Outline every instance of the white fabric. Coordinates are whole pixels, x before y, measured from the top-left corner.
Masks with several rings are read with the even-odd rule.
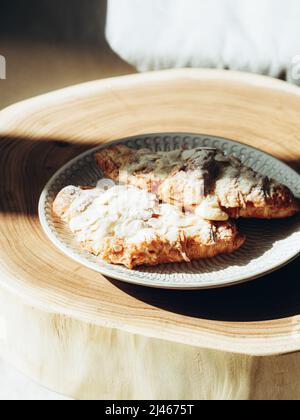
[[[300,0],[108,0],[107,38],[111,46],[119,55],[142,71],[178,67],[208,67],[227,68],[271,75],[278,78],[286,70],[288,79],[296,83],[300,81]]]

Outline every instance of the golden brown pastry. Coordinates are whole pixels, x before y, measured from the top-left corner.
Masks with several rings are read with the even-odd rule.
[[[57,216],[66,222],[83,248],[109,262],[116,264],[122,264],[129,268],[141,265],[156,265],[162,263],[189,261],[196,259],[213,257],[219,254],[233,252],[244,243],[245,237],[238,232],[234,222],[213,222],[204,220],[193,214],[184,214],[175,206],[167,204],[159,204],[155,195],[131,186],[115,186],[105,191],[99,188],[85,189],[69,186],[62,190],[58,195],[54,203],[53,209]]]
[[[122,145],[117,145],[97,153],[96,158],[105,175],[115,181],[135,186],[158,194],[162,201],[178,206],[185,210],[193,210],[198,215],[208,220],[223,221],[233,218],[243,217],[266,218],[282,218],[292,216],[300,210],[299,200],[295,198],[289,189],[276,181],[264,176],[245,166],[237,158],[225,156],[220,150],[206,148],[198,148],[190,150],[179,149],[171,152],[162,152],[154,153],[148,149],[134,150]]]

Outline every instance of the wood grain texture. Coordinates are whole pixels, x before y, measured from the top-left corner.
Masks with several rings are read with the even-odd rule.
[[[185,293],[147,289],[112,281],[76,264],[58,251],[46,238],[39,224],[37,210],[39,195],[46,182],[55,171],[74,156],[100,143],[136,134],[167,131],[195,132],[228,137],[260,148],[299,169],[300,155],[300,90],[283,82],[259,76],[221,71],[191,70],[175,70],[92,82],[35,98],[13,106],[0,113],[0,284],[5,304],[1,305],[1,319],[7,333],[2,334],[2,354],[31,376],[58,391],[80,398],[254,398],[300,398],[299,372],[300,352],[300,314],[298,274],[300,266],[299,259],[275,273],[255,282],[227,289]]]

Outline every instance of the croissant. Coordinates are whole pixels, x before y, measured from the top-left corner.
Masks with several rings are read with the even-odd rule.
[[[96,159],[105,176],[123,184],[128,184],[158,194],[162,201],[178,206],[185,211],[189,210],[193,211],[199,216],[208,220],[219,221],[226,221],[230,218],[283,218],[292,216],[300,211],[300,202],[287,187],[274,180],[260,174],[243,164],[235,157],[226,155],[217,149],[200,147],[190,150],[179,149],[169,152],[153,152],[148,149],[135,150],[123,145],[116,145],[96,153]]]
[[[155,265],[163,263],[181,262],[213,257],[219,254],[230,253],[238,249],[245,242],[245,237],[238,232],[233,221],[215,222],[204,220],[193,213],[185,214],[176,206],[168,204],[160,204],[155,195],[144,190],[131,186],[114,186],[107,190],[103,190],[99,188],[86,189],[70,186],[63,189],[56,198],[53,205],[54,213],[66,223],[84,249],[110,263],[123,265],[131,269],[141,265]]]

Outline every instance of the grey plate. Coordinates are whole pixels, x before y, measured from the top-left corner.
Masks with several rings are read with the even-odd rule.
[[[52,213],[53,202],[58,192],[67,185],[94,185],[104,176],[97,166],[94,157],[96,151],[110,146],[114,144],[124,144],[133,148],[149,148],[156,151],[161,150],[172,150],[184,146],[191,148],[201,146],[218,148],[226,153],[237,157],[245,164],[259,172],[275,179],[289,187],[297,197],[300,197],[300,176],[285,164],[267,154],[256,149],[234,141],[212,136],[176,133],[165,133],[136,136],[100,146],[79,156],[67,164],[54,175],[44,189],[40,197],[39,210],[40,221],[48,237],[60,250],[80,264],[111,278],[131,283],[154,287],[185,290],[228,286],[257,278],[286,264],[300,254],[300,220],[298,216],[290,219],[269,221],[263,220],[239,220],[239,229],[247,235],[247,240],[244,246],[234,254],[218,256],[212,259],[199,260],[189,263],[166,264],[155,267],[142,267],[133,271],[121,266],[109,264],[81,249],[81,248],[65,225],[55,218]]]

